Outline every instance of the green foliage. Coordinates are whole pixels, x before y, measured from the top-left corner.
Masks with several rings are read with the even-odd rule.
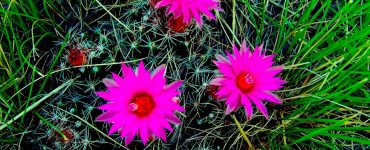
[[[238,0],[222,1],[223,12],[215,12],[218,21],[206,21],[201,30],[194,23],[183,33],[176,33],[169,31],[166,25],[166,18],[163,11],[153,9],[144,0],[114,1],[93,1],[85,0],[75,3],[63,0],[23,1],[6,1],[1,3],[0,14],[0,110],[0,149],[21,146],[31,146],[35,149],[91,149],[100,146],[109,146],[113,148],[150,149],[245,149],[251,145],[255,148],[270,149],[326,148],[335,149],[366,149],[370,143],[368,139],[369,130],[370,76],[370,22],[369,15],[370,4],[362,0],[354,1],[320,0],[304,1],[260,1]],[[110,72],[119,72],[121,61],[134,66],[142,59],[151,71],[162,63],[167,65],[166,77],[171,81],[180,79],[185,81],[180,98],[183,106],[186,110],[185,114],[178,113],[184,124],[174,126],[174,132],[167,134],[169,140],[165,143],[157,139],[144,146],[137,139],[127,147],[123,146],[122,141],[117,134],[107,135],[110,125],[94,121],[101,112],[95,108],[106,102],[94,95],[95,91],[105,90],[102,82],[102,78],[110,78]],[[239,45],[244,38],[251,47],[262,44],[269,54],[276,54],[276,64],[284,65],[285,69],[280,76],[288,82],[282,90],[276,92],[284,101],[283,105],[277,106],[266,103],[271,117],[266,121],[257,110],[251,120],[247,120],[244,109],[240,109],[231,115],[224,115],[225,109],[224,102],[214,100],[210,94],[208,82],[219,73],[212,63],[215,54],[223,54],[227,50],[231,50],[232,43]],[[87,57],[87,63],[82,66],[72,66],[68,61],[68,54],[71,48],[83,50]]]

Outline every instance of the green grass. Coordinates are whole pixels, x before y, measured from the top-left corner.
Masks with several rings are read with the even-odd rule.
[[[184,114],[179,114],[184,121],[182,125],[175,127],[175,132],[168,134],[167,144],[157,139],[144,147],[150,149],[170,149],[174,146],[183,149],[239,149],[247,147],[270,149],[296,149],[300,148],[323,149],[369,149],[370,142],[368,138],[369,133],[370,73],[370,4],[363,0],[349,1],[330,0],[324,1],[268,1],[230,0],[222,1],[223,12],[216,12],[218,22],[208,21],[201,30],[194,26],[189,27],[186,33],[169,34],[163,27],[166,22],[157,17],[158,13],[149,7],[146,1],[136,0],[107,2],[101,1],[84,1],[74,4],[62,0],[24,1],[14,1],[6,0],[0,8],[0,149],[29,145],[44,149],[89,148],[106,144],[116,147],[126,148],[116,134],[109,137],[106,133],[111,125],[94,122],[96,115],[102,112],[92,109],[104,103],[93,92],[104,89],[101,80],[109,76],[109,72],[119,72],[119,65],[122,60],[134,66],[141,58],[147,63],[146,67],[152,69],[164,63],[168,66],[167,77],[170,81],[180,79],[185,80],[184,92],[181,96],[182,104],[187,110]],[[229,116],[224,115],[224,102],[217,102],[207,96],[207,84],[213,76],[218,75],[210,61],[215,59],[214,54],[224,54],[224,50],[230,50],[232,43],[240,44],[244,38],[251,47],[262,43],[269,53],[276,54],[276,63],[286,66],[280,77],[288,81],[284,89],[276,92],[284,101],[282,106],[268,106],[270,117],[267,121],[256,110],[252,120],[247,121],[243,108]],[[68,62],[67,55],[70,47],[76,46],[76,41],[82,47],[89,49],[87,65],[73,68]],[[67,144],[54,139],[58,135],[65,138],[63,129],[71,129],[75,136]],[[143,148],[139,141],[127,148]],[[220,146],[219,141],[225,142]]]
[[[32,106],[29,104],[34,102],[38,99],[46,98],[48,96],[41,96],[41,93],[45,95],[44,85],[49,77],[48,72],[37,67],[37,64],[33,63],[35,58],[33,58],[37,52],[37,48],[40,42],[53,34],[49,32],[46,29],[54,24],[51,19],[40,18],[41,12],[35,9],[33,2],[4,2],[8,4],[7,8],[2,7],[0,10],[2,19],[0,31],[1,33],[1,45],[0,51],[2,55],[0,62],[1,70],[1,85],[0,92],[2,104],[1,107],[1,115],[2,131],[6,126],[8,130],[13,131],[21,132],[26,128],[22,126],[15,127],[14,124],[6,124],[6,122],[14,122],[15,116],[21,116],[20,125],[23,123],[24,112]],[[35,90],[36,77],[41,77],[47,79],[42,81],[42,85],[37,87],[38,90]],[[45,1],[46,4],[51,2]],[[36,31],[40,33],[34,33]]]

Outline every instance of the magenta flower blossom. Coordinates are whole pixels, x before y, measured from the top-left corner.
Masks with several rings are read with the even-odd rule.
[[[216,56],[217,61],[213,61],[218,68],[222,75],[214,78],[210,83],[211,85],[215,85],[219,87],[216,95],[219,99],[226,100],[227,109],[226,107],[226,115],[233,111],[237,110],[239,106],[243,105],[247,114],[248,119],[252,119],[253,110],[252,103],[254,103],[258,109],[268,119],[268,112],[262,101],[265,100],[278,104],[282,103],[278,96],[271,92],[283,88],[282,84],[287,83],[279,77],[274,77],[282,71],[283,67],[281,66],[272,66],[274,62],[273,59],[275,55],[266,56],[264,51],[262,53],[262,45],[255,48],[254,52],[251,52],[249,47],[246,47],[246,42],[244,41],[239,52],[237,47],[233,44],[233,55],[227,52],[227,58],[217,55]]]
[[[166,14],[170,14],[171,13],[173,14],[175,18],[182,17],[183,17],[183,22],[189,25],[194,17],[196,22],[198,26],[202,27],[203,23],[201,14],[203,14],[210,18],[214,20],[216,20],[216,18],[212,13],[210,10],[216,10],[220,11],[222,10],[219,6],[220,2],[219,2],[215,0],[161,0],[161,1],[157,3],[156,8],[158,8],[164,6],[169,6],[169,7],[166,12]]]
[[[136,71],[122,63],[122,69],[124,78],[112,72],[113,79],[104,79],[103,81],[109,91],[105,92],[96,92],[97,95],[108,101],[108,103],[97,108],[106,111],[95,119],[98,121],[104,121],[113,124],[108,133],[110,135],[118,130],[122,139],[125,137],[125,144],[127,145],[132,142],[132,141],[137,133],[145,145],[149,138],[155,135],[164,141],[166,141],[166,133],[164,129],[168,129],[171,133],[173,130],[169,122],[176,124],[181,124],[181,120],[175,115],[175,111],[183,112],[184,108],[179,105],[177,96],[181,92],[177,90],[182,84],[183,81],[176,81],[166,86],[166,80],[164,76],[165,72],[165,65],[159,66],[150,76],[150,72],[146,70],[142,61],[141,61]]]

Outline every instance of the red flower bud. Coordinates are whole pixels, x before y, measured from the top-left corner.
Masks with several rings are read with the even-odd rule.
[[[188,25],[189,24],[184,23],[183,21],[183,17],[179,16],[181,17],[176,18],[173,16],[171,16],[167,22],[168,28],[175,32],[181,33],[185,31]]]
[[[87,62],[87,58],[84,52],[76,48],[72,48],[69,53],[68,55],[68,59],[72,66],[79,66],[83,65]]]

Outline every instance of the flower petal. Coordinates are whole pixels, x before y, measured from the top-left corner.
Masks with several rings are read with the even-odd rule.
[[[213,79],[208,83],[211,85],[221,85],[221,82],[226,79],[223,78],[221,77],[217,77]]]
[[[229,88],[222,86],[221,86],[219,90],[216,92],[216,96],[217,96],[221,98],[225,98],[226,97],[231,93],[232,93],[232,89],[231,91]]]
[[[115,83],[116,83],[116,86],[109,86],[105,85],[108,87],[119,87],[119,85],[124,85],[125,83],[123,78],[115,73],[111,72],[113,73],[111,73]],[[104,83],[104,80],[103,81]]]
[[[113,79],[105,78],[104,77],[103,82],[106,87],[118,87],[118,85]]]
[[[148,128],[146,125],[147,124],[142,124],[139,131],[140,131],[139,134],[140,134],[140,138],[141,138],[144,145],[146,145],[146,143],[149,137]]]
[[[267,120],[269,117],[267,110],[263,103],[262,104],[261,100],[258,99],[252,95],[248,95],[248,96],[250,99],[256,106],[259,110],[264,116]]]
[[[150,78],[150,74],[149,71],[146,70],[144,64],[142,60],[141,60],[139,64],[137,75],[139,77],[140,77],[146,81]]]
[[[152,73],[152,79],[156,78],[157,77],[164,78],[164,75],[166,70],[166,66],[167,65],[163,64],[161,65],[155,69]]]
[[[121,128],[122,128],[122,123],[118,122],[114,123],[113,124],[108,132],[108,135],[112,135],[113,133],[117,131]]]
[[[126,146],[132,142],[135,136],[136,132],[131,131],[133,130],[128,130],[129,132],[125,135],[123,136],[127,137],[125,139],[125,144]],[[121,136],[122,138],[122,133]]]
[[[167,120],[174,124],[182,124],[181,120],[177,117],[174,115],[166,115],[164,116],[168,119]]]
[[[225,114],[227,115],[231,113],[229,112],[231,112],[238,108],[240,104],[240,99],[239,94],[235,93],[232,93],[227,99],[226,101],[227,107]]]
[[[233,52],[237,60],[242,58],[241,57],[239,50],[236,46],[237,45],[233,44]]]
[[[122,63],[121,64],[122,71],[124,78],[132,79],[131,78],[135,77],[135,76],[134,72],[132,68],[127,66],[126,64]]]
[[[265,91],[263,92],[257,92],[253,93],[253,95],[260,99],[266,100],[272,102],[276,104],[281,104],[282,102],[280,98],[276,95],[270,92]]]
[[[181,7],[182,15],[183,15],[183,19],[184,23],[189,24],[191,20],[190,13],[188,9],[188,7]]]
[[[105,112],[97,117],[95,121],[96,121],[100,122],[105,121],[116,114],[118,112],[112,111],[109,111]]]
[[[116,111],[120,111],[122,108],[122,106],[120,106],[115,103],[108,103],[104,105],[98,107],[98,109],[103,110]]]
[[[152,85],[157,85],[155,86],[161,87],[165,86],[166,82],[166,79],[164,75],[165,75],[166,67],[164,64],[162,65],[161,65],[154,70],[152,74]],[[158,89],[156,90],[160,90],[162,89]]]
[[[225,76],[229,78],[234,78],[235,76],[231,66],[229,64],[221,62],[215,61],[212,62],[218,67],[220,72]]]
[[[204,14],[210,18],[214,20],[216,20],[216,17],[208,10],[207,6],[200,6],[196,8],[198,9]]]
[[[229,63],[230,65],[230,61],[228,60],[224,57],[218,54],[215,55],[215,56],[217,60],[217,61],[225,63]]]
[[[150,126],[152,131],[153,131],[155,135],[164,141],[166,141],[166,134],[164,130],[161,126],[158,125],[160,124],[155,123]]]
[[[109,101],[113,101],[114,99],[111,95],[111,93],[109,92],[96,92],[94,93],[105,100]]]
[[[155,7],[156,8],[163,7],[161,6],[166,6],[172,3],[172,0],[163,0],[159,2],[158,2]]]
[[[163,127],[171,132],[173,132],[173,128],[171,126],[167,121],[163,121],[162,125]]]
[[[179,3],[175,2],[174,1],[171,5],[171,6],[166,13],[167,14],[169,14],[173,12],[177,9],[178,9],[179,5]]]
[[[180,86],[181,88],[181,86],[183,82],[182,80],[178,80],[178,81],[173,82],[166,87],[165,90],[170,91],[172,91],[178,89]]]
[[[203,23],[202,19],[199,13],[195,7],[190,7],[190,10],[194,17],[197,23],[200,28],[202,27]]]
[[[248,99],[247,95],[242,95],[241,98],[241,102],[245,109],[247,116],[247,117],[249,120],[252,119],[253,113],[253,108],[249,98]]]

